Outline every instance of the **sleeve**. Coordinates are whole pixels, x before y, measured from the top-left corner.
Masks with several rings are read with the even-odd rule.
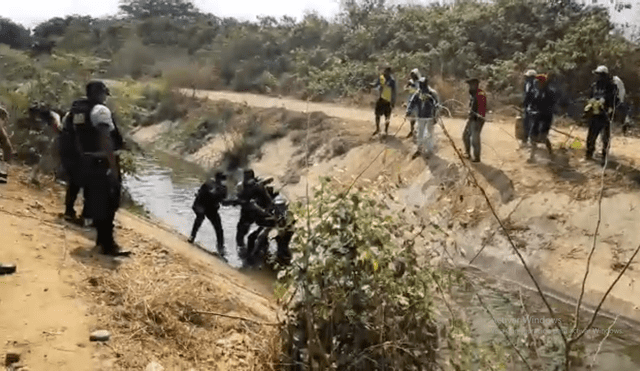
[[[485,117],[486,111],[486,105],[487,101],[486,98],[486,94],[482,91],[478,91],[477,96],[477,100],[478,110],[477,112],[480,116]]]
[[[415,107],[419,98],[420,97],[416,94],[411,96],[411,99],[407,107],[406,112],[407,117],[412,111]]]
[[[101,125],[106,125],[109,131],[115,130],[115,127],[110,110],[104,105],[97,105],[91,110],[90,117],[91,121],[93,125],[97,127]]]
[[[392,98],[392,103],[395,103],[396,99],[397,90],[396,87],[396,82],[394,78],[393,80],[391,80]]]

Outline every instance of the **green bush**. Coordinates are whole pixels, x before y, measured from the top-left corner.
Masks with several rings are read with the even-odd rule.
[[[321,188],[316,192],[310,205],[311,213],[307,215],[307,208],[298,203],[293,209],[298,221],[292,246],[293,264],[279,274],[281,292],[295,293],[286,307],[289,311],[285,353],[289,356],[283,363],[301,363],[312,369],[362,370],[367,369],[413,369],[428,370],[436,368],[436,351],[438,347],[438,331],[434,321],[433,306],[434,288],[429,267],[418,267],[416,256],[411,248],[400,249],[394,245],[393,231],[400,231],[400,225],[392,218],[381,214],[386,207],[371,194],[360,190],[347,195],[337,192],[328,179],[323,179]]]

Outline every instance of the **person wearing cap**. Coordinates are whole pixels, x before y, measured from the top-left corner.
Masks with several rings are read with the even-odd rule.
[[[537,149],[537,143],[544,143],[551,157],[553,157],[553,153],[551,144],[548,138],[548,134],[551,127],[556,99],[554,92],[549,86],[549,77],[543,73],[535,76],[537,83],[537,87],[534,92],[534,96],[530,104],[531,108],[531,126],[529,135],[531,142],[531,150],[529,162],[533,162],[535,158],[535,153]]]
[[[391,74],[391,67],[386,67],[382,75],[380,75],[377,81],[370,86],[379,89],[379,97],[375,106],[375,117],[376,129],[373,134],[374,135],[378,134],[380,130],[380,118],[383,114],[385,117],[385,134],[388,134],[388,130],[392,109],[395,105],[396,99],[396,83]]]
[[[86,217],[92,219],[97,232],[96,245],[101,248],[101,253],[113,256],[127,256],[131,253],[127,251],[121,251],[113,236],[115,214],[120,205],[121,185],[121,178],[120,166],[116,152],[121,144],[118,140],[119,135],[110,110],[105,104],[110,92],[106,85],[100,81],[90,81],[86,87],[86,98],[74,101],[70,110],[65,117],[60,147],[61,157],[66,170],[74,175],[72,183],[84,189],[85,206],[84,211]],[[68,209],[70,203],[68,198],[66,202]]]
[[[531,113],[532,107],[532,103],[535,96],[536,86],[536,76],[537,74],[535,70],[531,69],[525,72],[524,90],[523,99],[523,115],[522,119],[523,131],[523,136],[524,137],[520,138],[522,143],[521,145],[522,147],[526,146],[529,141],[532,122]]]
[[[596,138],[601,134],[603,146],[602,153],[602,163],[604,164],[609,149],[610,141],[610,126],[614,108],[617,104],[617,87],[613,81],[606,66],[600,65],[592,72],[598,77],[591,87],[590,102],[587,107],[591,109],[591,115],[587,139],[585,160],[591,160],[595,151]]]
[[[420,90],[420,85],[421,75],[418,69],[414,68],[410,73],[410,78],[405,87],[406,90],[409,90],[410,96],[407,103],[407,107],[411,106],[411,103],[415,96]],[[417,113],[417,106],[411,110],[407,109],[407,117],[411,117],[409,121],[410,123],[410,131],[406,138],[413,136]]]
[[[429,156],[432,154],[435,148],[435,139],[434,132],[437,109],[439,102],[437,92],[428,85],[428,81],[426,77],[422,77],[420,81],[420,89],[418,93],[414,95],[407,109],[406,116],[408,117],[413,110],[417,112],[418,129],[417,138],[418,147],[416,152],[414,158],[422,154]]]
[[[216,233],[217,247],[219,254],[224,257],[224,237],[219,210],[220,205],[223,204],[227,196],[227,188],[225,184],[226,176],[221,172],[216,172],[214,179],[207,180],[199,189],[194,202],[192,208],[196,216],[190,236],[188,240],[191,244],[195,241],[197,233],[203,222],[206,217],[211,223]]]
[[[480,137],[481,131],[485,122],[486,106],[487,102],[485,92],[479,88],[479,80],[476,78],[472,78],[465,81],[469,86],[470,101],[469,105],[470,109],[467,123],[463,132],[463,140],[466,156],[474,162],[480,162],[481,148],[481,141]],[[471,155],[471,149],[473,146],[473,158]]]

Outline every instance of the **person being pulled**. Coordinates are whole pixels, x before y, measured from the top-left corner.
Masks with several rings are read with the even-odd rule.
[[[410,94],[411,94],[407,103],[407,107],[411,106],[411,103],[414,98],[420,91],[420,84],[421,76],[419,71],[416,67],[410,73],[410,78],[405,86],[405,90],[409,90]],[[407,109],[407,117],[412,117],[409,119],[410,125],[410,130],[406,138],[412,137],[414,133],[416,119],[418,112],[418,107],[416,106],[411,110]]]
[[[420,89],[418,93],[414,95],[406,111],[406,118],[415,110],[417,111],[418,132],[417,137],[418,147],[416,152],[413,157],[424,155],[428,157],[432,154],[435,148],[435,122],[438,103],[438,97],[437,92],[428,85],[428,81],[426,77],[422,77],[420,81]]]
[[[192,208],[196,215],[192,230],[188,240],[189,244],[194,242],[198,231],[206,217],[211,223],[216,233],[217,247],[220,256],[224,257],[225,252],[224,247],[224,236],[219,210],[221,204],[226,204],[224,200],[227,198],[227,188],[225,184],[226,176],[221,172],[216,172],[214,179],[207,180],[199,189],[194,202]]]
[[[548,151],[550,157],[553,158],[553,153],[551,144],[548,138],[549,131],[552,125],[554,108],[556,100],[554,92],[549,86],[549,76],[540,73],[536,78],[538,85],[535,91],[534,97],[531,103],[531,126],[529,135],[531,142],[531,152],[528,162],[535,162],[535,153],[537,149],[537,143],[544,143]]]
[[[607,67],[600,65],[592,72],[597,75],[597,80],[592,84],[590,98],[585,109],[590,115],[590,123],[587,138],[586,152],[585,161],[591,160],[595,151],[596,138],[601,134],[603,147],[602,152],[602,164],[604,165],[608,153],[610,142],[610,131],[611,121],[613,114],[613,109],[617,104],[617,87],[610,75]]]
[[[237,200],[233,200],[232,203],[241,205],[241,212],[240,219],[237,225],[236,238],[236,244],[242,256],[245,246],[245,238],[252,224],[261,221],[269,216],[268,210],[272,203],[272,200],[266,188],[266,184],[273,180],[267,179],[263,181],[256,178],[253,170],[248,169],[244,171],[242,183],[239,186],[239,190],[237,196]]]
[[[246,260],[249,265],[254,265],[258,260],[266,255],[269,247],[269,235],[274,229],[278,230],[275,239],[277,244],[276,261],[282,265],[288,265],[291,261],[291,254],[289,249],[289,245],[294,233],[294,228],[295,220],[292,215],[288,210],[288,203],[282,195],[276,194],[273,200],[272,207],[265,211],[269,214],[264,215],[256,221],[258,229],[251,233],[248,238],[248,247]]]
[[[376,129],[373,134],[374,135],[378,134],[380,130],[380,117],[384,115],[385,117],[385,135],[387,135],[391,116],[392,109],[395,105],[396,99],[396,83],[391,74],[391,67],[386,67],[382,75],[380,75],[377,81],[370,86],[379,89],[379,97],[375,106],[375,117]]]
[[[523,111],[522,122],[523,128],[521,140],[521,148],[525,147],[529,142],[532,123],[532,117],[531,112],[533,108],[532,104],[535,96],[536,90],[536,71],[531,69],[531,70],[526,71],[525,76],[523,100]]]
[[[78,185],[85,189],[85,204],[86,216],[92,219],[97,232],[96,245],[100,247],[103,254],[114,256],[130,256],[130,251],[121,251],[113,236],[115,214],[120,205],[121,185],[121,176],[119,160],[116,152],[122,146],[122,142],[118,140],[119,134],[113,121],[111,111],[105,105],[106,99],[110,94],[109,90],[102,81],[92,81],[87,84],[86,89],[87,98],[74,101],[66,119],[66,127],[70,127],[72,141],[76,147],[78,170]]]
[[[472,162],[480,162],[481,146],[481,131],[485,122],[486,104],[487,102],[485,92],[479,88],[479,80],[476,78],[471,78],[466,81],[469,86],[470,102],[470,110],[468,120],[463,132],[463,140],[465,148],[466,157],[472,160]],[[473,146],[473,159],[471,156],[471,149]]]

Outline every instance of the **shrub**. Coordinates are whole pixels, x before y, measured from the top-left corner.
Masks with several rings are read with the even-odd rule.
[[[324,179],[311,204],[311,215],[307,215],[307,208],[298,203],[293,209],[299,222],[292,245],[293,264],[279,275],[282,291],[295,292],[286,308],[289,312],[286,336],[286,364],[297,363],[316,369],[364,370],[369,369],[414,369],[427,370],[436,368],[437,330],[433,317],[433,287],[430,277],[430,268],[418,267],[415,254],[411,248],[399,249],[394,245],[393,231],[398,231],[400,226],[393,218],[380,214],[386,208],[370,193],[360,191],[347,195],[337,192],[328,179]]]

